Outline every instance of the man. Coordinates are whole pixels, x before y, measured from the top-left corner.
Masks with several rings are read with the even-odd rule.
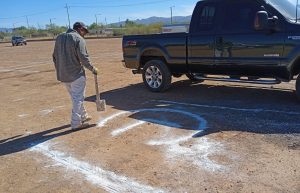
[[[89,56],[86,49],[86,43],[83,37],[89,32],[85,24],[81,22],[77,22],[73,24],[73,29],[70,29],[66,32],[59,35],[56,40],[53,55],[53,62],[54,62],[57,74],[57,80],[64,83],[71,97],[73,106],[72,109],[71,126],[72,130],[80,129],[88,125],[87,121],[91,120],[91,118],[87,113],[85,109],[83,104],[85,96],[86,79],[84,67],[92,71],[92,73],[97,75],[98,69],[96,68],[90,63]]]

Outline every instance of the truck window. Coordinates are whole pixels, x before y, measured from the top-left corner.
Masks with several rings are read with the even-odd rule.
[[[222,27],[224,31],[230,31],[235,32],[233,31],[243,32],[250,31],[254,30],[254,25],[255,15],[257,11],[261,10],[261,8],[258,4],[254,2],[246,1],[247,2],[231,3],[226,5],[226,11],[223,22]]]
[[[203,31],[208,31],[214,29],[216,10],[216,6],[213,4],[209,4],[205,5],[196,7],[196,10],[194,14],[193,15],[191,30],[191,33],[195,33]]]

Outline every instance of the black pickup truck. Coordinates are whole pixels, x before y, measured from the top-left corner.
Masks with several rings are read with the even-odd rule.
[[[138,35],[124,36],[122,44],[123,48],[124,66],[131,69],[134,74],[142,73],[144,83],[148,89],[154,92],[160,92],[169,88],[171,84],[171,78],[185,75],[193,81],[201,82],[207,80],[238,82],[261,84],[278,84],[282,82],[288,82],[294,79],[300,72],[300,21],[296,4],[297,0],[203,0],[198,2],[194,10],[190,26],[189,33],[157,34],[149,35]],[[296,82],[296,95],[300,100],[300,76],[298,76]]]

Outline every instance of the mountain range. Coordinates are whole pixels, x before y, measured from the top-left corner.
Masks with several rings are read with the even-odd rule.
[[[158,23],[171,24],[171,18],[158,17],[154,16],[149,18],[143,19],[139,19],[132,21],[139,24],[141,24],[148,25],[154,23]],[[191,18],[191,16],[175,16],[172,18],[173,24],[186,24],[190,22]],[[0,28],[0,32],[8,32],[10,33],[14,30],[11,28]],[[125,23],[125,21],[120,21],[122,22],[112,23],[112,25],[124,25]]]
[[[14,30],[12,28],[0,28],[0,32],[10,33]]]
[[[158,23],[171,24],[171,18],[157,17],[154,16],[149,18],[143,19],[139,19],[132,21],[138,24],[142,24],[146,25],[154,23]],[[172,18],[173,24],[178,24],[189,23],[191,19],[191,16],[175,16]],[[114,25],[124,25],[125,23],[125,21],[121,21],[123,22],[111,23]]]

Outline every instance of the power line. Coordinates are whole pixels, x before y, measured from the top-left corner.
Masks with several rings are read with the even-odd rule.
[[[52,12],[63,9],[61,8],[57,8],[55,9],[51,9],[47,11],[33,13],[19,16],[11,17],[6,17],[0,18],[1,19],[5,20],[14,19],[22,18],[30,16],[40,15]]]
[[[158,1],[151,1],[139,3],[126,4],[116,5],[109,5],[105,6],[101,5],[97,5],[81,6],[77,6],[75,5],[69,7],[78,8],[91,8],[100,7],[105,8],[120,7],[136,6],[142,5],[155,4],[171,1],[173,0],[160,0]]]

